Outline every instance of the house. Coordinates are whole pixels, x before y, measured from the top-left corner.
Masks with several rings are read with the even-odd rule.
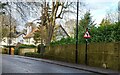
[[[60,38],[65,38],[70,37],[68,33],[67,33],[65,29],[61,24],[57,24],[55,27],[54,33],[53,37],[55,38],[51,41],[56,41],[62,39]]]
[[[26,24],[27,31],[25,36],[23,36],[24,42],[24,44],[29,44],[27,45],[32,44],[36,45],[35,44],[35,42],[33,36],[34,38],[34,34],[37,30],[38,32],[38,29],[36,25],[31,22],[30,22]],[[56,25],[55,28],[53,37],[55,37],[51,40],[54,41],[56,41],[61,39],[62,38],[70,37],[69,36],[67,32],[66,32],[62,25]],[[44,45],[45,44],[45,40],[46,40],[43,36],[42,38],[44,38],[43,41]],[[41,26],[40,28],[44,29],[45,26]],[[41,39],[39,42],[40,45],[41,41]],[[42,33],[44,33],[43,31]],[[38,45],[38,44],[37,43],[37,45]]]
[[[9,37],[5,37],[3,38],[1,44],[2,42],[2,46],[16,46],[16,45],[18,42],[23,43],[23,40],[20,39],[23,39],[23,35],[26,35],[24,33],[16,32],[17,33],[12,33],[12,37],[10,38]],[[11,39],[11,41],[9,40]]]
[[[68,21],[67,21],[64,26],[60,24],[56,24],[54,30],[54,35],[53,33],[52,41],[56,41],[61,39],[62,38],[70,37],[74,37],[74,33],[76,24],[76,20],[72,19]],[[34,44],[35,45],[34,35],[36,35],[34,33],[39,29],[41,29],[39,31],[44,35],[44,30],[43,29],[46,27],[44,26],[40,26],[40,28],[36,26],[38,23],[39,21],[39,25],[41,21],[39,20],[41,19],[37,19],[37,20],[35,20],[31,22],[29,22],[25,24],[26,28],[27,32],[26,30],[26,34],[27,35],[23,36],[24,41],[23,39],[25,45],[26,44]],[[38,40],[44,38],[43,42],[45,43],[48,38],[47,38],[40,36],[43,37],[38,39]],[[43,32],[40,31],[42,29],[43,31]],[[34,22],[36,21],[36,23]],[[39,32],[38,33],[39,35]]]
[[[27,45],[32,44],[36,45],[35,44],[34,42],[35,42],[33,38],[35,30],[36,31],[37,31],[37,27],[35,26],[36,25],[31,22],[27,23],[26,26],[27,30],[26,35],[23,36],[24,44],[29,44]]]
[[[16,42],[17,44],[16,38],[11,38],[11,39],[7,37],[5,37],[3,38],[1,44],[2,42],[2,46],[15,46]]]
[[[76,20],[75,19],[71,19],[67,21],[66,20],[64,27],[70,37],[74,37],[75,30],[76,24]]]

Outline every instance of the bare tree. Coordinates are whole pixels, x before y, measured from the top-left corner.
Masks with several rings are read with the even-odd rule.
[[[0,28],[0,30],[2,30],[0,33],[2,33],[2,38],[7,37],[9,36],[10,30],[10,20],[9,22],[10,18],[10,15],[7,15],[3,14],[5,15],[0,15],[1,19],[0,17],[0,22],[2,23],[1,27],[3,28]],[[14,33],[16,32],[16,20],[13,18],[11,18],[11,32]]]
[[[41,20],[41,24],[46,27],[47,35],[47,44],[51,44],[50,43],[53,37],[54,29],[56,25],[56,20],[59,19],[63,19],[64,14],[68,12],[75,13],[74,11],[71,11],[67,9],[67,8],[73,4],[72,2],[59,2],[56,0],[56,2],[51,1],[53,2],[50,3],[46,2],[43,3],[42,8],[43,9],[42,12]]]
[[[35,13],[38,17],[38,14],[40,19],[41,19],[41,24],[39,25],[45,26],[46,30],[47,39],[46,40],[48,45],[50,43],[53,37],[54,29],[56,24],[56,20],[59,19],[63,19],[65,17],[66,13],[74,13],[75,15],[76,11],[76,3],[74,2],[60,2],[57,0],[53,1],[55,0],[53,0],[49,2],[44,1],[38,2],[14,2],[8,3],[8,8],[5,10],[9,11],[9,7],[11,7],[11,8],[16,10],[19,15],[21,16],[22,20],[26,21],[30,19],[30,16],[28,15]],[[67,8],[72,7],[72,9],[70,10]],[[38,11],[43,11],[40,13],[38,13]],[[79,3],[82,4],[82,2]],[[31,12],[33,13],[28,13]],[[41,9],[43,10],[40,10]],[[41,14],[41,17],[40,16]]]

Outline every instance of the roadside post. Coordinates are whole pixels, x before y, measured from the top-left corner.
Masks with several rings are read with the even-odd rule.
[[[91,38],[91,37],[88,31],[88,28],[86,28],[86,33],[85,31],[84,38],[86,39],[86,43],[85,54],[85,64],[88,65],[88,60],[87,62],[88,58],[88,54],[87,56],[88,51],[87,51],[88,39]]]
[[[78,19],[79,13],[79,0],[77,0],[77,14],[76,27],[76,44],[75,57],[75,63],[78,64],[78,21],[79,17]]]

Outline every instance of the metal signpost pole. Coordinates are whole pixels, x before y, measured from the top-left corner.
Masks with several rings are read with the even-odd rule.
[[[85,64],[88,65],[88,53],[87,49],[88,45],[88,39],[91,38],[91,37],[88,31],[88,28],[86,28],[86,33],[85,31],[84,38],[86,39],[86,43],[85,52]]]
[[[85,54],[85,63],[87,66],[87,47],[88,39],[86,37],[86,43]]]

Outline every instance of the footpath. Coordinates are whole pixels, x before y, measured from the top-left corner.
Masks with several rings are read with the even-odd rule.
[[[22,56],[15,55],[15,57],[27,59],[38,61],[41,61],[47,63],[54,64],[67,67],[73,68],[77,69],[91,72],[100,74],[101,75],[120,75],[120,72],[111,70],[109,69],[100,68],[96,67],[92,67],[84,65],[76,64],[68,63],[59,61],[44,59],[38,58],[34,58],[30,57]]]

